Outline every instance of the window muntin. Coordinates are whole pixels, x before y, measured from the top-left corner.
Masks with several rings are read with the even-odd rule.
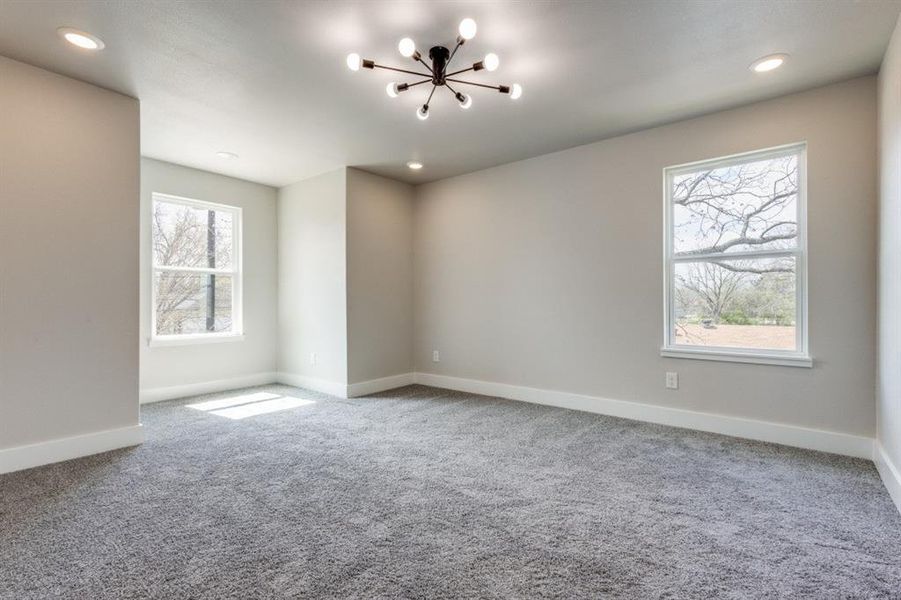
[[[242,331],[240,302],[241,298],[240,208],[215,204],[160,194],[153,194],[151,235],[153,260],[151,338],[156,341],[202,339],[241,335]]]
[[[804,200],[805,148],[803,144],[665,169],[666,232],[666,298],[664,351],[700,351],[707,357],[717,354],[806,358],[806,249]]]

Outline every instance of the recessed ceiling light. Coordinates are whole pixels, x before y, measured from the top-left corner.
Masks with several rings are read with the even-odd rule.
[[[69,27],[60,27],[57,31],[62,38],[71,44],[80,48],[88,50],[101,50],[105,47],[105,43],[99,38],[86,32]]]
[[[749,68],[754,71],[760,73],[771,71],[778,68],[784,64],[788,57],[788,54],[773,54],[771,55],[765,56],[753,62]]]
[[[418,170],[423,168],[423,164],[421,162],[415,161],[410,161],[406,163],[408,167],[409,168],[413,170]]]
[[[224,159],[229,159],[229,160],[238,158],[238,155],[231,152],[221,151],[216,153],[217,156]]]

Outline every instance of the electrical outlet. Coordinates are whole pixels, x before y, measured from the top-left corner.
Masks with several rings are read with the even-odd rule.
[[[440,362],[440,354],[438,350],[433,350],[432,357],[432,361],[436,363]]]
[[[678,389],[678,372],[666,372],[666,389]]]
[[[318,360],[318,357],[316,352],[311,352],[310,355],[310,364],[312,365],[316,365]]]

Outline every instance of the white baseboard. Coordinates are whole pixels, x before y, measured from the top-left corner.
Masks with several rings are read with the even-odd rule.
[[[6,473],[63,461],[140,444],[144,441],[143,427],[139,424],[131,426],[37,443],[24,446],[0,449],[0,473]]]
[[[141,404],[150,403],[181,398],[198,395],[274,383],[278,381],[278,374],[273,372],[260,373],[224,379],[173,386],[145,389],[141,390],[139,396]]]
[[[415,373],[405,373],[397,375],[350,384],[347,387],[347,397],[352,398],[376,393],[409,385],[415,383]]]
[[[871,438],[777,423],[592,396],[426,373],[406,373],[347,385],[341,383],[285,372],[260,374],[193,384],[143,390],[140,396],[142,403],[153,402],[278,382],[284,384],[316,391],[342,398],[357,397],[416,383],[479,394],[535,403],[703,431],[874,460],[874,442]],[[897,469],[885,460],[879,471],[897,474]],[[891,491],[888,478],[883,474]]]
[[[335,396],[341,398],[347,398],[348,388],[346,384],[291,373],[280,372],[275,376],[278,383],[320,392]]]
[[[140,400],[142,404],[169,400],[210,393],[220,392],[249,387],[274,383],[279,383],[321,392],[343,398],[362,396],[412,384],[415,379],[415,373],[407,373],[346,385],[341,383],[285,372],[272,372],[204,382],[140,390]]]
[[[901,470],[891,460],[880,443],[877,440],[874,444],[873,459],[882,480],[897,508],[901,513]]]
[[[636,420],[709,432],[862,458],[873,459],[873,439],[830,431],[812,429],[789,425],[639,403],[570,393],[424,373],[416,373],[416,382],[424,385],[584,411]]]
[[[362,396],[415,383],[478,394],[565,408],[797,447],[873,460],[892,499],[901,513],[901,470],[891,461],[880,444],[871,438],[789,425],[571,393],[425,373],[407,373],[348,385],[289,373],[262,373],[254,375],[223,380],[146,390],[141,393],[141,402],[145,403],[277,382],[321,392],[343,398]],[[0,474],[21,470],[140,444],[144,441],[142,426],[137,425],[0,450]]]

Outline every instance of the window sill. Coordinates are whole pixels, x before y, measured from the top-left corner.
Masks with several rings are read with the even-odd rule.
[[[227,334],[211,334],[153,337],[148,340],[148,347],[154,347],[178,346],[244,341],[244,334],[237,334],[229,333]]]
[[[813,366],[812,358],[806,355],[771,353],[734,352],[719,350],[712,350],[696,348],[681,348],[661,348],[661,357],[676,358],[757,364],[809,368]]]

